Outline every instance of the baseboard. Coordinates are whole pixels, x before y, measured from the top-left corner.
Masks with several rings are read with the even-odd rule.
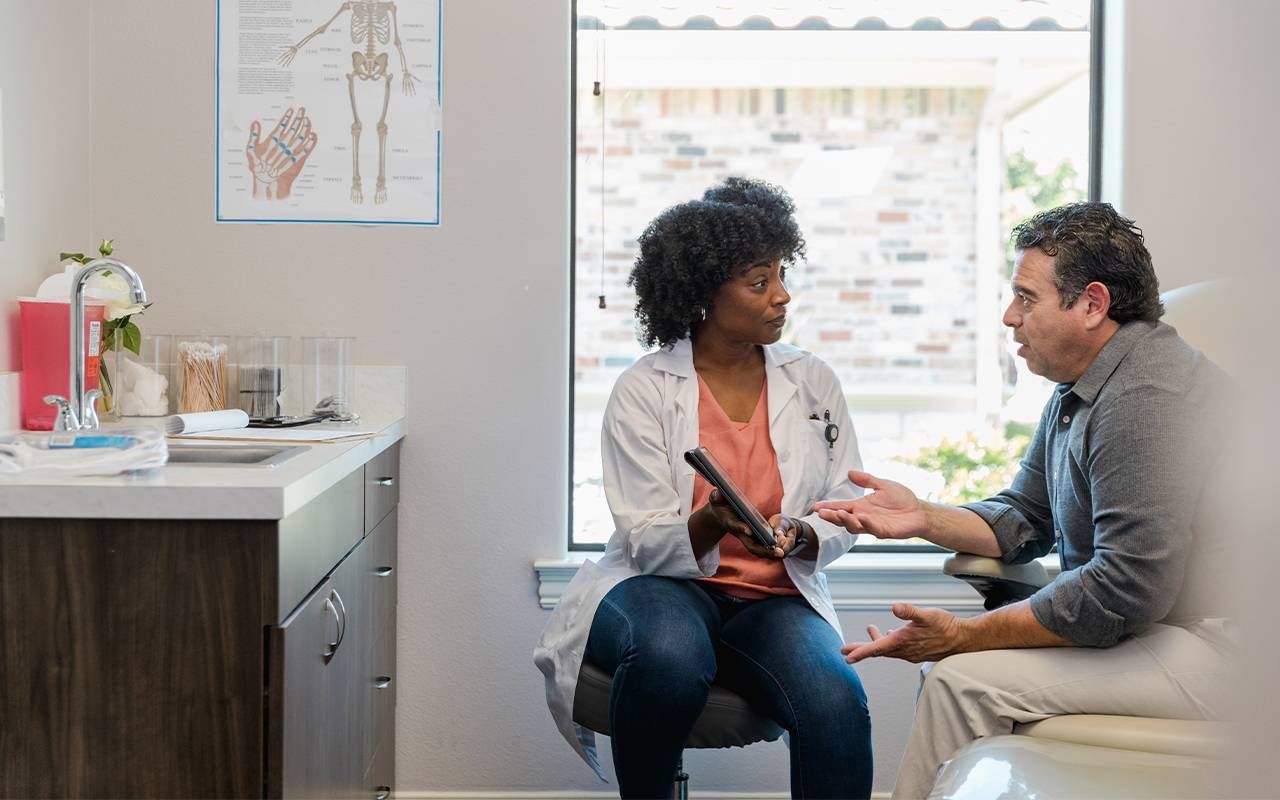
[[[464,791],[451,792],[447,791],[409,792],[397,790],[394,795],[399,800],[611,800],[618,797],[616,791],[497,791],[486,792]],[[790,794],[786,792],[719,792],[690,789],[690,797],[702,800],[788,800]],[[891,794],[887,792],[872,793],[873,800],[887,800]]]

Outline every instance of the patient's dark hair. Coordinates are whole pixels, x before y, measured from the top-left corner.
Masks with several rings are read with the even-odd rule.
[[[1097,281],[1105,285],[1110,293],[1109,317],[1121,324],[1134,320],[1156,321],[1164,314],[1164,308],[1159,296],[1159,285],[1142,232],[1133,221],[1118,214],[1110,204],[1099,202],[1083,202],[1062,206],[1040,213],[1014,227],[1011,237],[1015,248],[1023,251],[1035,247],[1054,258],[1054,279],[1063,309],[1071,307],[1089,283]]]
[[[804,255],[805,242],[794,219],[794,203],[783,189],[763,181],[741,177],[731,177],[706,191],[701,199],[682,203],[661,212],[638,238],[640,251],[628,281],[637,294],[636,311],[640,339],[645,346],[668,346],[681,339],[695,336],[703,318],[720,286],[736,272],[764,261],[780,260],[788,266]]]

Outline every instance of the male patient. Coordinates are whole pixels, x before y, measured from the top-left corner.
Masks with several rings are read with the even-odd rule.
[[[879,656],[936,664],[926,672],[894,796],[913,799],[928,795],[940,764],[973,739],[1009,732],[1014,725],[1062,714],[1112,714],[1173,718],[1203,718],[1217,715],[1229,653],[1220,587],[1206,585],[1221,550],[1210,542],[1211,477],[1221,472],[1212,426],[1222,419],[1211,412],[1226,389],[1226,375],[1162,322],[1157,279],[1140,230],[1105,203],[1078,203],[1042,213],[1015,228],[1014,299],[1002,316],[1031,371],[1058,383],[1011,487],[989,499],[955,508],[921,501],[900,484],[855,471],[850,478],[874,492],[856,500],[818,504],[822,518],[883,539],[923,538],[945,548],[1021,564],[1058,548],[1063,570],[1052,583],[1023,601],[968,619],[899,602],[892,612],[907,624],[884,634],[869,626],[870,642],[843,647],[849,663]]]

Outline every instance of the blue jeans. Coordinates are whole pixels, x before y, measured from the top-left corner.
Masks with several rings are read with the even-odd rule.
[[[622,798],[670,798],[676,769],[686,739],[703,708],[713,679],[734,691],[790,732],[791,792],[795,798],[867,798],[870,794],[873,767],[867,698],[855,670],[843,660],[838,633],[799,595],[751,601],[738,599],[694,581],[644,575],[624,580],[607,594],[595,614],[584,659],[614,676],[610,701],[611,747]]]

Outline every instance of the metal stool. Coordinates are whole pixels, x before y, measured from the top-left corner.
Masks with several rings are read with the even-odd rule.
[[[685,748],[715,748],[742,747],[759,741],[774,741],[782,735],[782,729],[775,721],[758,713],[740,696],[717,684],[713,683],[704,709],[696,721],[686,743]],[[573,715],[575,723],[603,735],[610,735],[609,704],[612,676],[592,665],[584,662],[580,671],[575,695]],[[678,763],[674,789],[676,800],[688,800],[688,775],[684,772],[682,760]]]

